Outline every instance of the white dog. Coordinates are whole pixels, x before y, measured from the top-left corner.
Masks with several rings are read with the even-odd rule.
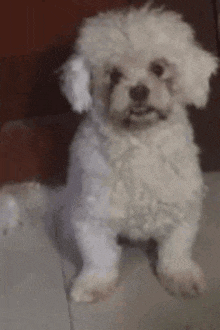
[[[133,240],[145,241],[152,237],[158,241],[158,257],[157,274],[163,286],[172,293],[184,297],[196,296],[204,291],[205,283],[202,269],[191,259],[191,251],[197,232],[201,211],[204,188],[198,157],[199,151],[193,140],[193,132],[187,116],[186,105],[192,104],[199,108],[206,106],[209,90],[209,78],[217,71],[218,59],[203,49],[195,42],[193,30],[177,13],[160,9],[152,9],[148,5],[140,9],[131,9],[127,11],[114,11],[100,14],[96,17],[87,19],[81,29],[79,38],[76,43],[77,54],[72,56],[63,67],[62,90],[76,112],[87,111],[87,117],[78,130],[70,150],[71,158],[66,192],[68,196],[64,211],[63,218],[68,217],[73,227],[84,261],[83,270],[75,282],[71,294],[76,301],[91,302],[96,296],[103,297],[111,292],[117,281],[121,247],[117,245],[116,236],[121,234]]]

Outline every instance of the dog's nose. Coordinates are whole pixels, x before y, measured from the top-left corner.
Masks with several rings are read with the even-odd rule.
[[[144,85],[141,84],[134,87],[131,87],[129,93],[130,96],[132,100],[137,101],[143,101],[148,97],[149,93],[149,89]]]

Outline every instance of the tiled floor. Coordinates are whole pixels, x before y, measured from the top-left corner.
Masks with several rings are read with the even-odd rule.
[[[61,270],[59,257],[57,253],[53,248],[45,235],[43,234],[42,229],[33,229],[26,227],[1,242],[0,255],[0,275],[1,279],[0,286],[0,330],[70,330],[69,322],[68,307],[63,287],[62,271]]]
[[[76,330],[220,330],[220,264],[219,260],[220,254],[220,173],[206,176],[206,181],[209,186],[210,190],[204,205],[204,213],[200,231],[194,251],[195,258],[204,269],[208,284],[207,294],[202,298],[186,302],[177,300],[166,293],[152,274],[144,254],[139,250],[132,248],[126,248],[123,254],[121,266],[121,280],[117,291],[108,301],[95,304],[70,303],[72,327]],[[1,281],[0,292],[0,330],[69,330],[68,304],[64,292],[59,256],[52,246],[41,228],[31,229],[27,226],[12,236],[0,242]],[[64,267],[68,279],[74,272],[74,266],[65,262]]]

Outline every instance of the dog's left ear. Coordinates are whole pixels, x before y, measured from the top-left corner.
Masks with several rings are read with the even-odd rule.
[[[81,113],[84,111],[89,111],[92,105],[92,98],[90,94],[90,72],[88,67],[85,62],[85,59],[81,56],[74,55],[70,57],[68,61],[65,63],[61,69],[62,70],[61,81],[61,90],[65,96],[72,106],[72,110]]]
[[[188,104],[193,104],[199,108],[205,106],[207,102],[210,89],[210,83],[209,83],[211,76],[217,72],[219,62],[215,56],[201,48],[193,39],[188,46],[187,55],[181,69],[182,72],[179,78],[179,82],[182,87],[183,94],[183,100]]]

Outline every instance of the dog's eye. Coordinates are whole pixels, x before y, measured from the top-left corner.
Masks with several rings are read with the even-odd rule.
[[[161,77],[162,76],[164,72],[164,68],[161,64],[157,63],[152,63],[150,69],[151,69],[151,73],[152,71],[157,77]]]
[[[110,73],[110,80],[112,85],[114,85],[118,84],[123,75],[117,68],[113,68],[113,69]]]

